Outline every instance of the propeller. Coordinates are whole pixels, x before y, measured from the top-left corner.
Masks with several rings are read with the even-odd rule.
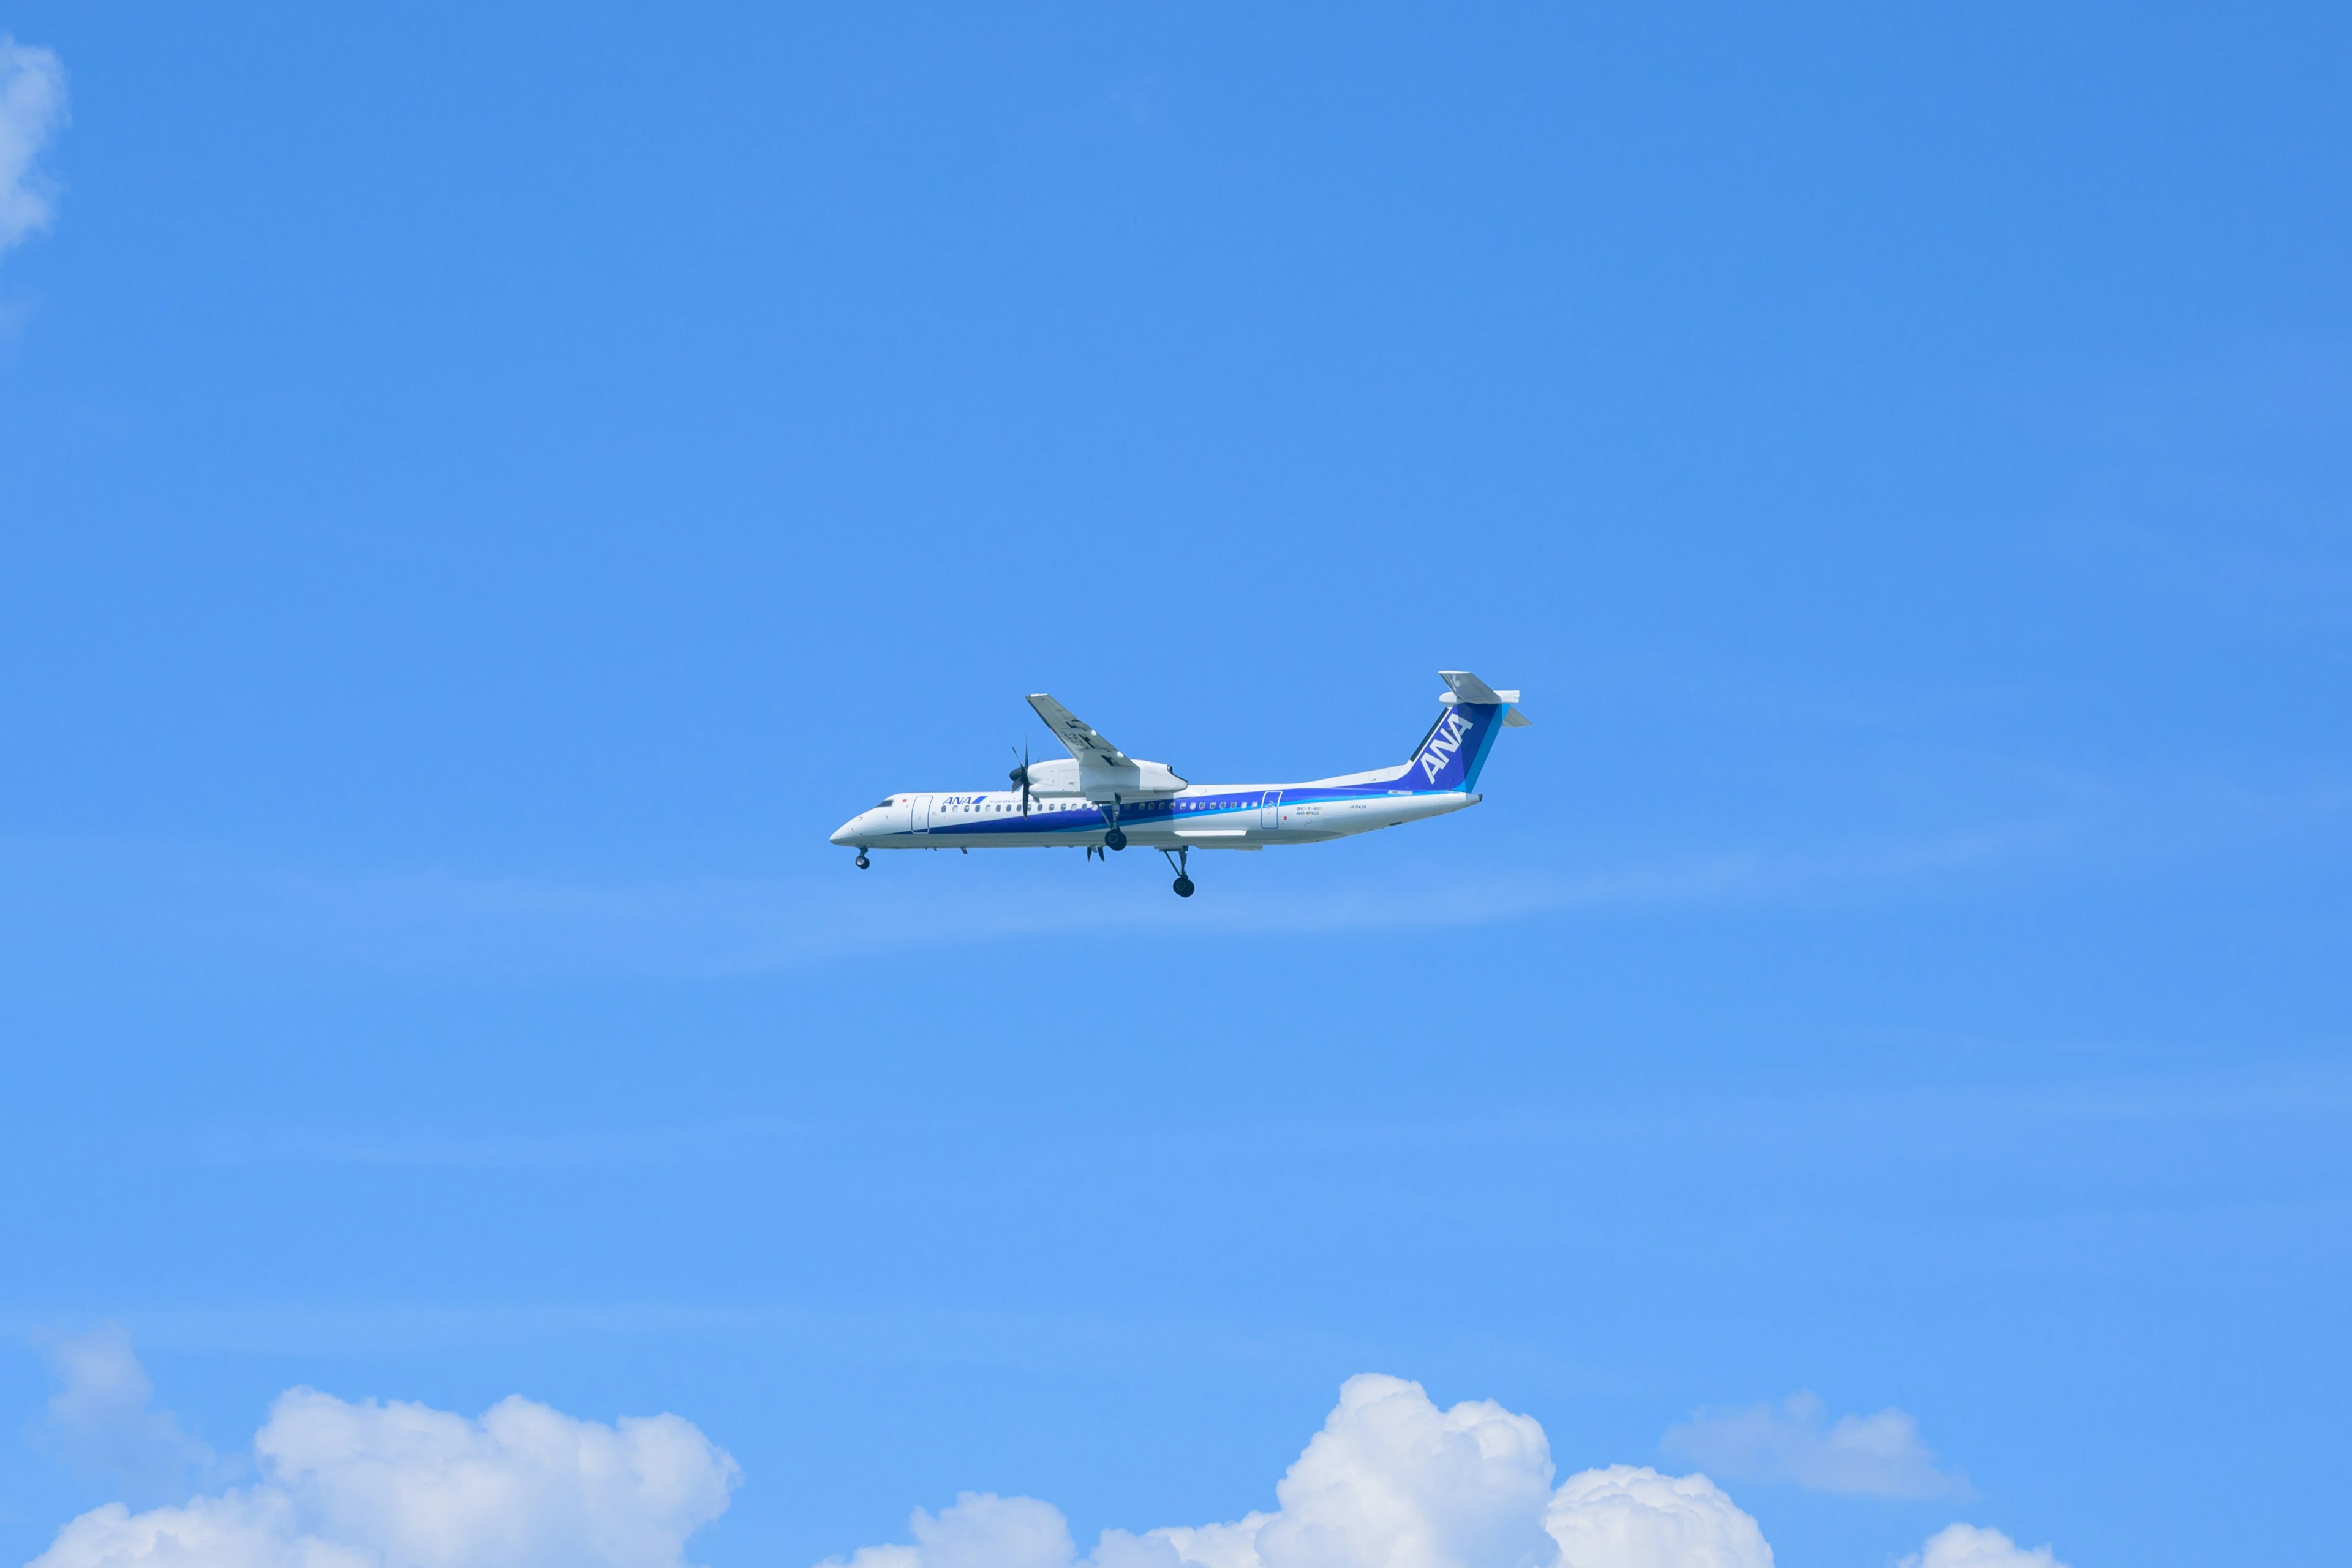
[[[1029,756],[1025,746],[1019,750],[1020,763],[1008,775],[1010,781],[1021,788],[1021,813],[1025,818],[1030,810]]]

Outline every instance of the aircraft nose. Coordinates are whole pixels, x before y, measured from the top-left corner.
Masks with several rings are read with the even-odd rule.
[[[853,818],[831,834],[830,842],[837,846],[849,846],[854,840],[854,832],[858,819]]]

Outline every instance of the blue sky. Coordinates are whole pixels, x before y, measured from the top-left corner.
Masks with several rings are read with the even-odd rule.
[[[34,1558],[74,1515],[251,1483],[254,1434],[289,1387],[476,1415],[516,1393],[586,1422],[674,1412],[735,1459],[742,1484],[688,1548],[697,1563],[794,1565],[891,1541],[967,1490],[1049,1500],[1079,1541],[1262,1510],[1350,1375],[1386,1373],[1538,1419],[1560,1475],[1614,1463],[1713,1474],[1788,1564],[1889,1564],[1957,1519],[2088,1567],[2315,1560],[2336,1543],[2352,1309],[2352,23],[2335,6],[1884,9],[1115,8],[113,7],[16,3],[0,26],[65,96],[19,132],[0,267],[0,1562]],[[1198,779],[1298,778],[1398,761],[1430,720],[1442,667],[1525,690],[1475,811],[1366,841],[1196,863],[1200,897],[1172,900],[1156,858],[882,856],[862,875],[824,835],[886,790],[993,784],[1049,689],[1124,746]],[[1832,1423],[1891,1410],[1904,1481],[1821,1461]],[[152,1383],[77,1427],[79,1354]]]

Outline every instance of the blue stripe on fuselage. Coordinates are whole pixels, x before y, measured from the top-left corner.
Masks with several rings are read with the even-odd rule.
[[[1025,819],[1017,812],[989,815],[976,821],[933,820],[927,835],[933,838],[959,836],[1015,836],[1045,832],[1101,833],[1108,826],[1101,812],[1092,805],[1050,808],[1034,804]],[[1185,796],[1181,799],[1129,803],[1120,808],[1122,825],[1209,822],[1262,810],[1267,791],[1258,790],[1242,795]],[[1399,788],[1382,784],[1282,788],[1276,791],[1281,805],[1311,805],[1354,798],[1416,797],[1460,794],[1458,790]],[[997,800],[1004,797],[982,794],[968,797],[976,800]],[[1173,810],[1179,803],[1192,809]]]

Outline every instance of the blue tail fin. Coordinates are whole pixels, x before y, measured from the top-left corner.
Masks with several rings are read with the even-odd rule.
[[[1517,692],[1497,692],[1466,671],[1443,671],[1450,689],[1444,699],[1447,705],[1412,757],[1406,775],[1414,788],[1469,791],[1474,789],[1487,752],[1501,727],[1528,722],[1514,707]]]

